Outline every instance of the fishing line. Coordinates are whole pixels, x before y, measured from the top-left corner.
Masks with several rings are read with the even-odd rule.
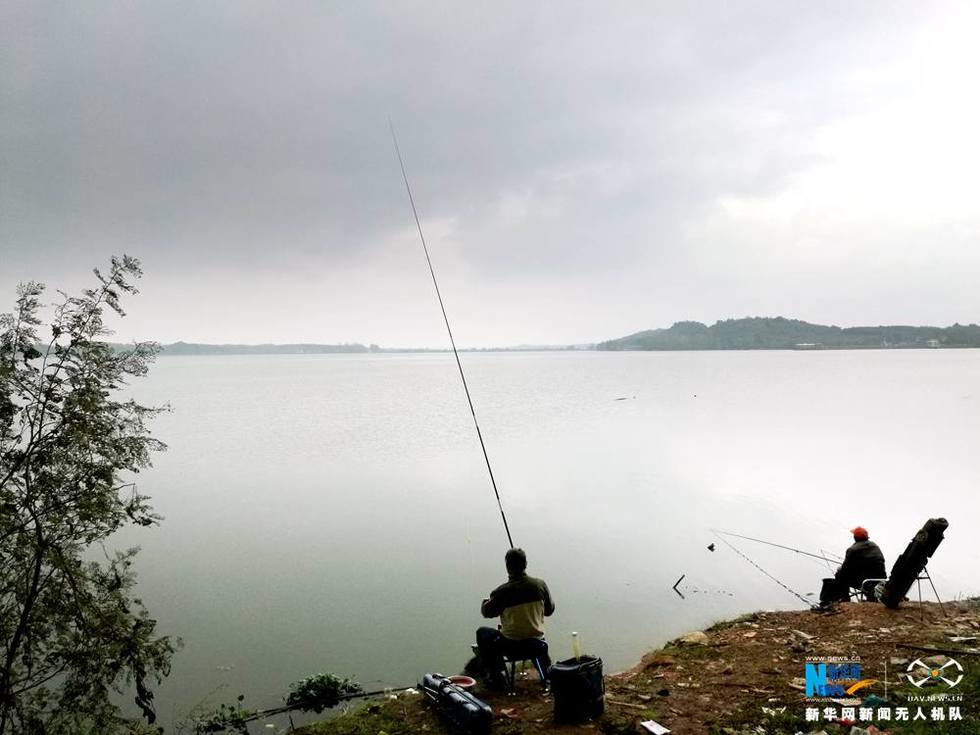
[[[442,313],[469,407],[493,489],[510,547],[514,547],[511,535],[482,435],[452,332],[425,239],[397,139],[392,121],[388,119],[393,142],[420,239]]]
[[[715,532],[719,539],[740,556],[765,575],[806,604],[808,607],[812,606],[812,602],[789,587],[764,569],[721,536],[721,532]]]
[[[834,574],[834,570],[829,561],[827,561],[826,564],[827,570]],[[821,548],[817,550],[819,550],[821,554],[827,555],[831,554],[822,548]]]
[[[841,563],[841,559],[832,554],[825,556],[816,554],[791,547],[771,542],[756,538],[715,529],[711,529],[714,533],[739,538],[791,551],[826,562],[834,562]]]

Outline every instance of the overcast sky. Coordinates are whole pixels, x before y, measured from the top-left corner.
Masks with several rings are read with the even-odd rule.
[[[0,310],[10,310],[17,281],[35,279],[65,290],[85,285],[91,268],[124,251],[141,258],[146,274],[118,337],[215,342],[373,342],[388,346],[445,346],[446,337],[387,128],[392,117],[458,344],[469,346],[592,342],[678,321],[778,315],[837,325],[980,322],[980,96],[978,92],[980,4],[929,2],[356,2],[0,2]]]

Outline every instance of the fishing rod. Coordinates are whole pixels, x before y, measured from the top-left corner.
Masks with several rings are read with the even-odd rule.
[[[791,588],[759,565],[720,535],[725,532],[715,531],[715,533],[723,543],[748,562],[754,567],[779,585],[784,589],[802,601],[808,606],[812,606],[812,602]]]
[[[756,538],[730,532],[712,529],[714,533],[737,538],[748,540],[759,543],[790,551],[827,562],[832,562],[841,563],[841,558],[830,558],[795,548]]]
[[[487,452],[468,387],[437,280],[424,236],[416,206],[392,122],[389,118],[389,126],[395,150],[397,156],[423,249],[430,272],[449,338],[476,431],[483,454],[488,472],[510,547],[514,548],[510,530],[504,511]]]

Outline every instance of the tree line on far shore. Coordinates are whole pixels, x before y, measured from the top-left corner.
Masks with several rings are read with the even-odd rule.
[[[647,330],[597,344],[597,350],[705,350],[786,349],[848,349],[980,347],[980,324],[954,325],[947,327],[917,326],[865,326],[845,328],[815,324],[795,319],[754,317],[719,321],[710,326],[694,321],[677,322],[668,328]]]

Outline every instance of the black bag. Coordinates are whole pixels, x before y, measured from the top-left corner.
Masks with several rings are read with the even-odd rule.
[[[454,684],[441,674],[425,674],[420,684],[426,698],[436,706],[440,712],[452,725],[454,730],[465,735],[489,735],[492,722],[492,710],[487,704]]]
[[[947,520],[943,518],[929,519],[911,541],[904,552],[896,561],[892,569],[891,574],[884,586],[881,601],[891,609],[897,608],[908,592],[912,584],[924,569],[928,560],[934,553],[944,537],[944,532],[948,526]]]
[[[554,703],[554,718],[556,723],[575,723],[598,717],[604,711],[604,684],[601,659],[593,656],[584,656],[554,663],[549,671],[549,675]]]

